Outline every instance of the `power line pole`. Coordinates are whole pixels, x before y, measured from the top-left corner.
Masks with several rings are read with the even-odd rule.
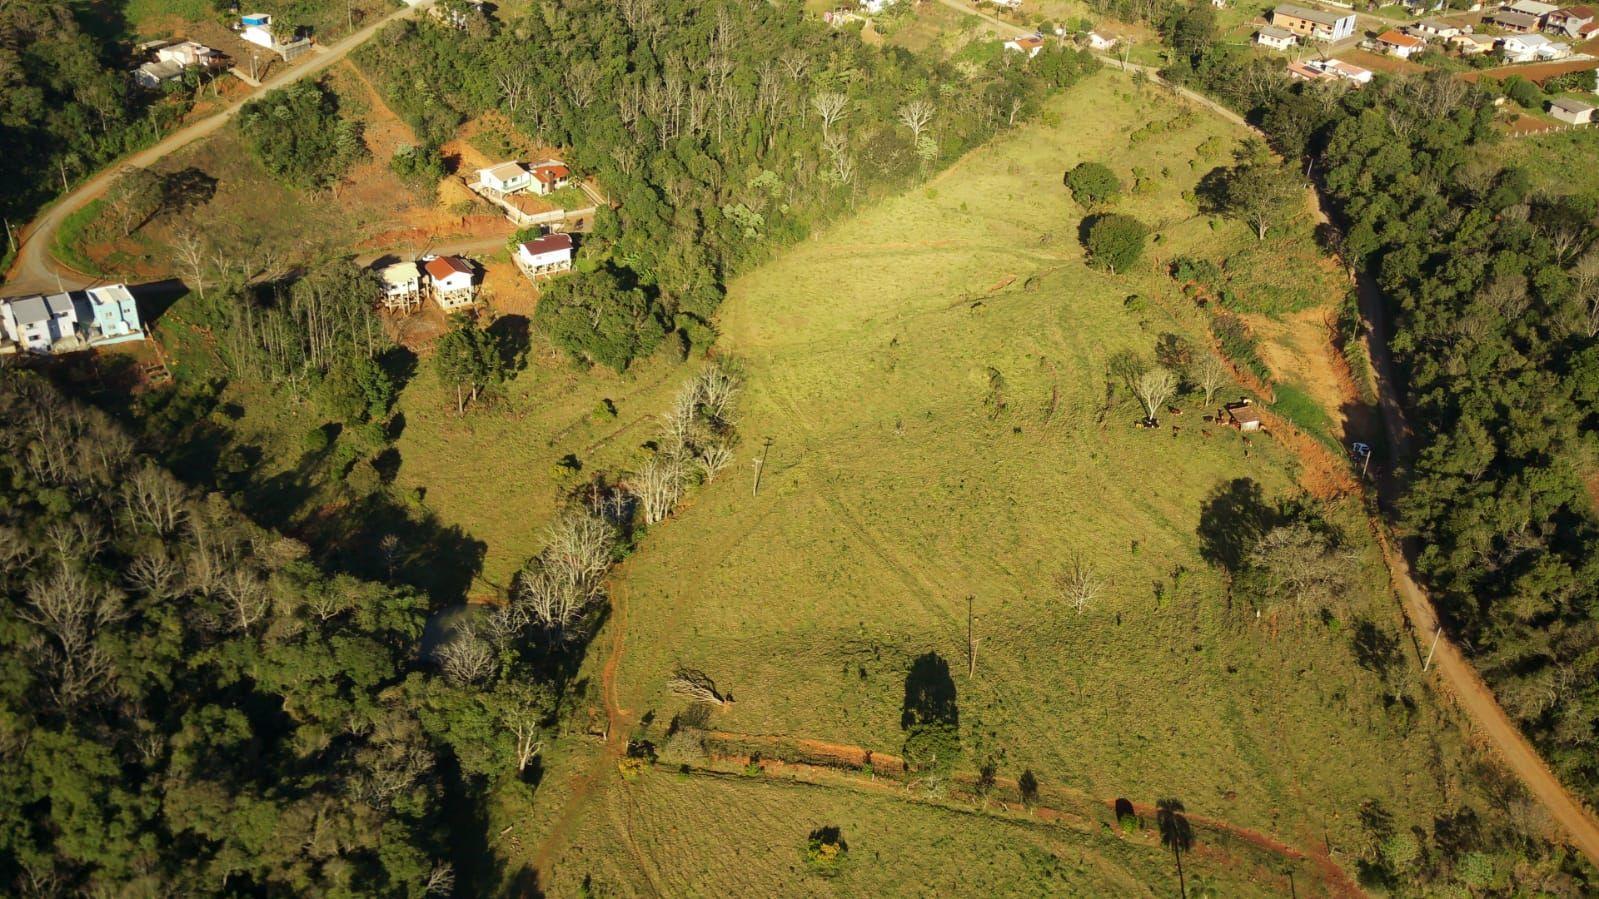
[[[772,437],[766,437],[764,441],[762,453],[760,457],[752,462],[754,470],[752,489],[752,497],[757,497],[766,458],[773,441]]]
[[[968,604],[968,679],[974,678],[975,670],[977,651],[977,642],[974,631],[974,596],[969,594],[967,598]]]
[[[1423,671],[1428,671],[1435,651],[1442,634],[1441,626],[1436,628],[1434,640],[1433,640],[1424,664]]]

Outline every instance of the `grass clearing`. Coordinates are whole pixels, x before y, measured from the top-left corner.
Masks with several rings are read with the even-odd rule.
[[[900,721],[919,659],[947,664],[965,771],[991,760],[1003,777],[1031,769],[1040,780],[1099,797],[1181,797],[1192,811],[1275,833],[1303,847],[1329,846],[1347,865],[1365,843],[1356,812],[1364,799],[1379,801],[1406,827],[1463,804],[1494,816],[1455,723],[1415,681],[1420,659],[1396,647],[1386,680],[1357,663],[1350,635],[1372,630],[1399,638],[1400,618],[1359,505],[1345,500],[1325,510],[1357,550],[1359,583],[1325,616],[1256,616],[1201,552],[1227,531],[1225,518],[1200,512],[1218,493],[1254,481],[1268,498],[1294,493],[1296,462],[1268,437],[1244,445],[1234,432],[1204,425],[1193,397],[1156,432],[1135,428],[1129,401],[1106,408],[1106,359],[1124,347],[1147,353],[1163,331],[1201,341],[1206,320],[1164,272],[1173,256],[1217,251],[1218,236],[1183,196],[1216,161],[1182,164],[1202,145],[1226,154],[1241,135],[1208,116],[1130,147],[1130,127],[1175,102],[1106,71],[1054,99],[1044,122],[1002,137],[920,189],[866,208],[736,281],[721,315],[721,352],[746,370],[739,477],[723,477],[649,535],[613,579],[626,601],[626,648],[617,675],[621,705],[648,722],[639,735],[658,742],[681,705],[663,686],[677,665],[702,669],[737,700],[712,718],[717,730],[816,738],[897,753],[905,740]],[[1126,197],[1117,209],[1162,225],[1150,256],[1134,273],[1112,277],[1083,266],[1075,228],[1082,214],[1061,185],[1061,173],[1086,158],[1106,161],[1120,172],[1144,158],[1173,160],[1151,190]],[[1080,616],[1059,600],[1055,581],[1071,554],[1083,553],[1112,586]],[[590,816],[565,867],[599,864],[588,850],[606,825]],[[697,846],[700,814],[689,806],[674,839]],[[756,826],[770,812],[747,803],[728,827]],[[979,644],[975,674],[967,676],[968,614]],[[748,463],[765,458],[760,493],[752,497]],[[713,851],[686,849],[703,863]]]

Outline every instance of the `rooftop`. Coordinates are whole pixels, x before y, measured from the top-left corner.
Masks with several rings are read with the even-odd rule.
[[[506,161],[480,171],[480,174],[486,173],[499,181],[507,181],[525,174],[527,170],[517,161]]]
[[[1332,27],[1344,18],[1353,15],[1353,13],[1339,13],[1289,4],[1281,4],[1274,8],[1273,15],[1285,15]]]
[[[398,262],[385,267],[379,271],[380,278],[387,284],[393,286],[401,286],[410,284],[419,278],[419,270],[416,262]]]
[[[1495,23],[1525,28],[1534,28],[1538,23],[1538,16],[1522,12],[1502,10],[1490,17]]]
[[[571,234],[561,233],[552,233],[522,244],[521,248],[530,255],[537,255],[571,249],[573,245]]]
[[[1549,101],[1552,108],[1558,108],[1564,111],[1572,113],[1578,113],[1597,108],[1592,104],[1569,98],[1562,97],[1553,99]]]
[[[1278,40],[1290,39],[1294,39],[1295,35],[1291,32],[1285,29],[1271,25],[1264,25],[1259,28],[1258,33],[1262,36]]]
[[[1377,42],[1402,47],[1408,47],[1412,48],[1425,46],[1425,40],[1401,32],[1397,30],[1391,29],[1378,36]]]
[[[430,277],[441,280],[456,274],[472,274],[472,268],[465,260],[454,256],[434,257],[427,261],[424,267]]]
[[[20,324],[33,324],[46,321],[51,317],[43,297],[35,295],[26,297],[9,299],[5,301],[10,305],[16,321]]]

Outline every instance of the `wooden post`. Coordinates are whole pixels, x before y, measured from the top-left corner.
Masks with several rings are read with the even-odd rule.
[[[11,253],[16,253],[17,246],[13,230],[8,218],[4,220],[7,237]]]
[[[1429,670],[1431,661],[1442,633],[1441,626],[1436,628],[1434,640],[1433,640],[1424,664],[1423,671],[1425,672]]]
[[[752,497],[757,496],[767,454],[773,442],[772,438],[768,437],[764,440],[762,455],[752,462],[754,470],[752,489]]]

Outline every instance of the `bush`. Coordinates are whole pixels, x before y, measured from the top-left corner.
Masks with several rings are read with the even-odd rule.
[[[1071,190],[1074,200],[1084,207],[1094,208],[1110,202],[1122,191],[1122,185],[1118,177],[1106,166],[1097,162],[1083,162],[1069,171],[1065,177],[1065,183]]]
[[[367,154],[360,122],[340,117],[336,97],[319,84],[307,81],[274,91],[245,105],[239,117],[240,128],[249,150],[269,173],[292,185],[305,188],[325,187],[336,181],[353,162]]]
[[[430,193],[446,175],[445,165],[436,148],[428,146],[401,146],[396,149],[389,163],[391,170],[409,186],[421,193]]]
[[[1544,92],[1534,83],[1530,82],[1518,75],[1512,75],[1505,81],[1504,86],[1505,95],[1522,107],[1528,109],[1540,109],[1544,101]]]
[[[1210,326],[1224,353],[1237,364],[1249,370],[1265,383],[1271,383],[1271,372],[1260,355],[1258,338],[1249,330],[1242,320],[1223,311],[1212,318]]]
[[[848,847],[838,827],[829,826],[820,828],[811,832],[808,837],[804,857],[808,868],[822,876],[833,876],[838,873],[848,856]]]
[[[601,269],[591,273],[579,273],[560,279],[545,292],[537,308],[535,319],[541,329],[575,360],[604,364],[619,372],[624,371],[632,361],[653,351],[666,335],[658,305],[640,289],[625,285],[617,271]]]
[[[1149,230],[1145,225],[1132,217],[1120,214],[1104,214],[1096,217],[1087,224],[1083,242],[1090,264],[1114,273],[1127,271],[1141,256]]]

